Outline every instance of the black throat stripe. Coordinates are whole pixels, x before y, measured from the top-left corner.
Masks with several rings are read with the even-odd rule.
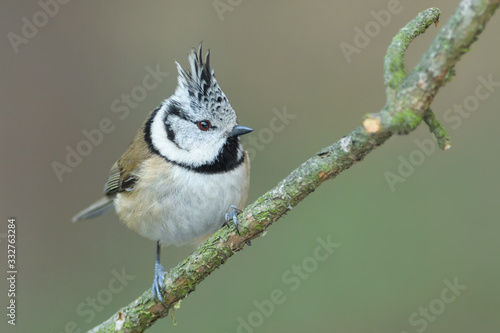
[[[144,131],[144,138],[151,152],[162,157],[167,161],[171,163],[198,173],[210,174],[214,174],[226,172],[233,170],[244,162],[244,154],[238,159],[238,154],[240,146],[239,139],[236,137],[232,137],[228,138],[219,154],[213,162],[204,164],[200,166],[194,166],[172,160],[167,156],[162,155],[154,145],[152,141],[151,129],[154,118],[162,106],[158,106],[152,113],[149,119],[147,120]],[[175,141],[175,134],[164,121],[165,129],[167,133],[167,138],[177,146],[180,148]],[[173,114],[185,119],[184,115],[178,110],[178,106],[173,103],[170,107],[169,111],[174,111]],[[167,118],[170,112],[167,112]]]

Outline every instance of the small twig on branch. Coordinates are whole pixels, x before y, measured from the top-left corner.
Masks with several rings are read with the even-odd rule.
[[[396,94],[407,75],[404,63],[404,54],[412,41],[421,34],[423,34],[432,23],[437,24],[439,22],[440,12],[438,8],[431,8],[418,14],[416,18],[409,22],[406,26],[401,29],[393,39],[387,51],[384,61],[384,82],[386,87],[387,101],[390,102],[395,98]]]
[[[195,289],[198,284],[236,252],[242,249],[248,241],[257,237],[265,230],[326,180],[334,177],[365,157],[368,153],[381,144],[394,134],[406,134],[414,130],[424,119],[445,149],[449,143],[449,138],[430,110],[430,105],[440,87],[451,78],[455,64],[481,32],[499,4],[499,0],[465,0],[460,3],[459,7],[439,33],[428,50],[411,73],[407,76],[403,65],[404,53],[410,42],[439,19],[439,9],[431,8],[421,13],[401,30],[391,43],[385,61],[385,80],[387,95],[387,105],[378,113],[368,115],[363,121],[363,125],[335,143],[319,152],[296,169],[275,187],[252,203],[239,215],[241,236],[227,228],[222,228],[190,256],[171,270],[165,282],[167,286],[167,294],[164,300],[167,309],[151,300],[151,290],[147,290],[140,297],[95,328],[90,332],[142,332],[157,320],[167,315],[168,311]]]
[[[441,150],[447,150],[451,148],[450,138],[443,126],[439,122],[436,118],[435,115],[431,109],[429,109],[424,113],[423,120],[428,126],[430,130],[435,136],[437,140],[438,146]]]

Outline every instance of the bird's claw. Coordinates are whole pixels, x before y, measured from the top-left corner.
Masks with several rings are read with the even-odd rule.
[[[167,273],[167,272],[163,267],[161,264],[157,263],[156,262],[155,267],[154,279],[152,287],[152,297],[155,302],[160,302],[166,310],[166,308],[167,308],[164,302],[164,296],[166,292],[164,285],[164,280]]]
[[[229,221],[232,221],[238,234],[239,236],[240,234],[238,226],[239,224],[238,217],[237,219],[238,214],[242,212],[240,209],[233,205],[231,205],[231,212],[225,214],[225,222],[224,224],[229,227]]]
[[[238,227],[239,223],[237,216],[243,211],[237,207],[233,205],[231,205],[231,212],[225,214],[225,223],[224,223],[228,228],[229,226],[229,221],[232,221],[234,225],[238,235],[241,235]],[[246,244],[251,247],[251,242],[247,240]]]

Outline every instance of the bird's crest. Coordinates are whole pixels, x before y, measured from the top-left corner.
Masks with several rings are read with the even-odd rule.
[[[215,77],[214,72],[210,67],[210,52],[208,50],[203,60],[202,48],[201,43],[197,50],[193,48],[188,57],[190,67],[190,71],[184,70],[177,61],[176,63],[179,75],[178,82],[179,96],[184,95],[186,92],[191,101],[200,106],[205,106],[209,111],[229,112],[232,110],[225,95],[221,89]]]

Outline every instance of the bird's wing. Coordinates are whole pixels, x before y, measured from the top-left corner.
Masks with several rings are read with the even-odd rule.
[[[110,171],[109,177],[105,185],[104,189],[104,193],[108,196],[114,195],[115,194],[120,191],[121,187],[121,171],[118,165],[118,161],[113,164],[113,165]]]

